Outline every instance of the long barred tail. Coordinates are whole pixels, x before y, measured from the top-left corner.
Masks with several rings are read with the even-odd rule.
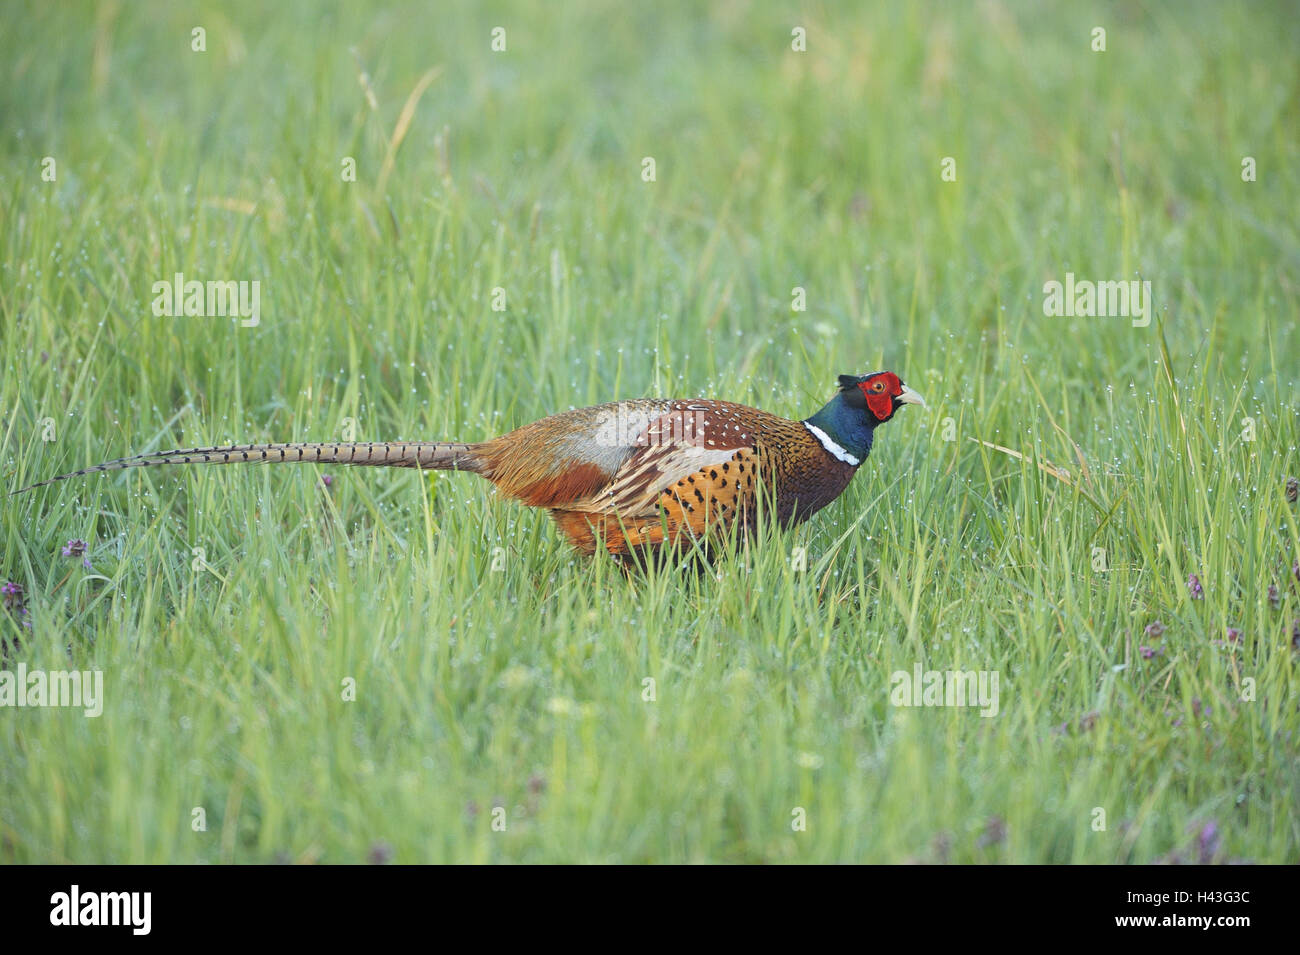
[[[296,443],[247,445],[186,449],[139,455],[110,461],[66,474],[11,492],[16,494],[64,480],[95,473],[159,465],[306,462],[469,471],[479,473],[483,464],[477,445],[445,442],[359,442],[355,443]]]

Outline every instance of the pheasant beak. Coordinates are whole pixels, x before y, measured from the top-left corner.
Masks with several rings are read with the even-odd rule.
[[[894,398],[896,406],[900,406],[904,404],[918,404],[924,408],[928,408],[928,406],[922,397],[915,391],[905,385],[902,385],[902,392]]]

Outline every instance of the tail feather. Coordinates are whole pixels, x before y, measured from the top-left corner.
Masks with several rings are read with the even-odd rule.
[[[12,492],[16,494],[64,480],[89,474],[160,465],[183,464],[213,464],[305,462],[470,471],[480,473],[483,466],[478,445],[446,442],[357,442],[353,443],[305,443],[261,444],[185,449],[133,456],[114,460],[52,478]]]

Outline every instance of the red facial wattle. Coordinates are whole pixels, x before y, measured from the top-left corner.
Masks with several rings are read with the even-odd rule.
[[[858,384],[865,398],[868,409],[881,421],[889,420],[894,411],[894,398],[902,394],[903,390],[901,380],[891,372],[884,372]]]

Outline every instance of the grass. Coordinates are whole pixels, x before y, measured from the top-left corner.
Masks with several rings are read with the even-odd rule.
[[[28,615],[0,614],[6,667],[103,670],[105,710],[0,710],[0,859],[6,862],[521,862],[1001,862],[1300,861],[1297,665],[1299,514],[1284,487],[1300,470],[1300,237],[1297,233],[1300,28],[1282,3],[1034,5],[982,4],[586,5],[418,4],[320,11],[312,4],[8,4],[0,47],[0,470],[9,489],[127,453],[226,442],[339,439],[480,439],[567,407],[648,395],[723,397],[801,418],[825,402],[839,373],[892,368],[931,402],[880,429],[873,455],[844,497],[800,529],[767,531],[721,560],[716,576],[653,571],[630,582],[606,560],[579,560],[541,514],[498,500],[473,476],[301,467],[160,469],[78,479],[3,500],[0,578],[23,586]],[[1155,320],[1045,317],[1042,284],[1066,276],[1151,281]],[[261,322],[153,315],[151,285],[174,275],[261,282]],[[891,706],[891,674],[915,667],[997,672],[999,712]],[[90,569],[59,551],[70,538],[88,540]],[[807,28],[807,53],[790,49],[795,25]]]

